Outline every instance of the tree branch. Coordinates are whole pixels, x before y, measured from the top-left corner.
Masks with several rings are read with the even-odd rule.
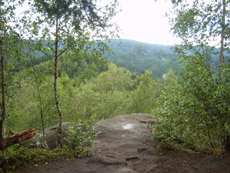
[[[61,53],[57,55],[57,59],[58,58],[71,47],[69,46],[63,50],[62,51]]]

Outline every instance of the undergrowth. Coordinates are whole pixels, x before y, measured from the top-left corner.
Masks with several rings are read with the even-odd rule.
[[[12,149],[8,149],[2,152],[0,152],[0,172],[9,172],[14,170],[20,167],[24,166],[28,166],[33,164],[42,163],[49,161],[58,159],[63,158],[69,157],[70,155],[69,151],[57,149],[53,150],[39,149],[41,148],[32,149],[24,148],[20,148],[16,150]]]
[[[67,143],[63,147],[65,148],[61,149],[50,150],[38,148],[31,149],[19,147],[19,144],[13,145],[8,148],[4,151],[0,153],[0,172],[8,172],[16,169],[23,166],[45,162],[62,158],[70,157],[71,156],[77,158],[86,156],[90,154],[90,150],[92,146],[94,140],[98,133],[93,127],[93,126],[85,122],[79,121],[78,123],[69,127],[67,133],[67,137],[65,138]],[[40,147],[43,147],[43,142],[39,139],[37,142],[39,143]]]

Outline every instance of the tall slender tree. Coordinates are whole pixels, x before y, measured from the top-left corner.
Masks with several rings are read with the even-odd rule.
[[[19,36],[15,29],[11,24],[15,22],[14,17],[14,10],[16,5],[20,3],[21,3],[21,1],[17,2],[13,0],[8,0],[4,1],[0,0],[0,65],[1,71],[0,69],[1,75],[0,74],[1,79],[0,82],[1,88],[0,86],[1,92],[1,98],[0,105],[1,109],[0,122],[0,149],[3,150],[4,148],[4,122],[6,118],[7,114],[6,88],[9,84],[9,78],[6,82],[6,65],[11,63],[12,57],[17,58],[19,50]],[[14,66],[16,64],[12,65],[10,66]],[[14,59],[14,63],[16,62]],[[10,70],[9,67],[8,70]],[[13,47],[11,46],[14,45]],[[7,64],[6,62],[7,59]]]
[[[3,53],[3,46],[2,35],[0,35],[0,47],[1,69],[1,97],[2,95],[1,104],[1,111],[2,109],[1,113],[0,126],[0,148],[2,151],[4,147],[3,142],[3,124],[6,116],[6,112],[5,97],[5,74],[4,61],[5,61]]]
[[[218,47],[220,48],[219,55],[219,62],[218,77],[221,78],[221,74],[224,62],[224,51],[230,49],[229,44],[226,44],[228,41],[230,35],[229,30],[229,22],[228,17],[230,13],[229,7],[230,1],[228,0],[217,1],[213,0],[209,1],[199,0],[191,1],[174,1],[175,7],[174,13],[176,17],[171,19],[172,29],[176,36],[181,37],[182,41],[183,48],[189,49],[193,49],[193,46],[197,46],[209,48],[213,45],[213,48]]]
[[[48,148],[48,144],[47,144],[45,132],[44,119],[43,107],[43,103],[41,93],[39,84],[38,80],[38,76],[34,65],[34,60],[32,56],[31,58],[31,63],[33,71],[33,73],[36,85],[38,95],[40,106],[40,113],[41,121],[42,129],[43,141],[46,148]]]
[[[212,128],[216,130],[212,131],[214,138],[222,139],[219,142],[223,151],[230,152],[230,148],[229,117],[229,105],[230,101],[229,96],[230,92],[229,91],[229,64],[225,64],[224,59],[224,53],[230,50],[229,40],[230,36],[230,0],[223,0],[219,1],[213,0],[208,1],[202,0],[193,0],[191,4],[191,1],[175,1],[174,18],[171,19],[172,29],[176,36],[180,37],[182,41],[181,45],[178,47],[177,52],[185,64],[185,70],[183,74],[186,85],[188,84],[192,95],[204,105],[203,115],[199,115],[201,118],[205,114],[204,120],[208,138],[209,138],[211,146],[214,147],[212,143],[210,132]],[[218,51],[219,59],[218,70],[212,71],[213,67],[209,62],[215,58]],[[196,88],[205,89],[206,87],[206,91],[202,93]],[[204,78],[208,79],[205,84]],[[215,119],[215,123],[211,121]],[[199,78],[199,81],[194,80]],[[203,84],[203,87],[198,86]]]
[[[222,13],[222,18],[220,26],[221,26],[221,33],[220,37],[221,37],[220,45],[220,49],[219,64],[219,70],[218,77],[221,78],[223,64],[224,62],[224,40],[226,39],[225,36],[226,29],[225,25],[226,21],[225,23],[226,17],[226,0],[223,0],[222,3],[223,10]]]
[[[35,23],[42,23],[43,26],[40,25],[41,29],[41,35],[45,42],[46,41],[49,46],[49,51],[53,52],[54,60],[54,94],[58,115],[58,124],[57,141],[59,146],[62,147],[62,113],[59,101],[58,92],[58,61],[62,54],[71,49],[75,51],[88,48],[92,50],[92,45],[96,45],[93,40],[103,39],[107,39],[111,36],[114,36],[113,31],[108,29],[113,26],[109,22],[112,17],[116,14],[115,8],[117,4],[117,0],[112,1],[111,4],[104,7],[97,5],[97,0],[34,0],[33,7],[42,15],[37,17]],[[97,49],[102,45],[102,51],[105,46],[103,42],[97,41]]]

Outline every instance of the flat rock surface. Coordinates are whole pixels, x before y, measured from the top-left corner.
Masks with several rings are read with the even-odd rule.
[[[92,149],[92,156],[79,159],[71,158],[53,161],[52,162],[40,165],[36,165],[36,167],[22,168],[15,172],[48,173],[69,173],[73,172],[80,173],[145,173],[156,172],[160,173],[169,172],[230,172],[230,161],[229,157],[221,158],[215,156],[199,155],[194,155],[182,153],[168,152],[164,153],[158,152],[156,148],[156,142],[150,140],[150,138],[153,134],[150,128],[148,128],[149,124],[154,123],[152,114],[130,114],[126,115],[121,115],[105,120],[100,121],[94,125],[101,132],[94,142],[94,145]]]

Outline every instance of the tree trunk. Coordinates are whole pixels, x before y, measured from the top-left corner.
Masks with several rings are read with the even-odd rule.
[[[26,130],[25,130],[21,132],[11,136],[3,140],[3,149],[15,144],[20,143],[23,141],[28,139],[34,136],[39,133],[39,131],[35,131],[35,129],[28,129]]]
[[[225,141],[225,151],[226,153],[230,153],[230,135],[226,135],[225,138],[226,138]]]
[[[0,120],[0,150],[3,150],[4,149],[3,140],[3,127],[6,114],[5,96],[5,78],[4,63],[3,48],[3,44],[1,34],[0,36],[0,50],[1,66],[1,89],[2,99],[1,108],[2,110]]]
[[[48,148],[47,142],[46,141],[45,132],[44,128],[45,130],[44,123],[43,108],[43,104],[42,100],[39,86],[37,78],[37,74],[34,66],[33,60],[31,57],[31,62],[32,66],[35,79],[36,87],[37,85],[37,90],[39,98],[40,106],[41,122],[42,127],[43,139],[45,146],[46,147]]]
[[[220,43],[221,45],[220,49],[219,64],[219,71],[218,75],[219,79],[221,79],[222,73],[222,69],[224,61],[224,47],[225,31],[225,26],[226,10],[226,4],[225,0],[222,1],[223,9],[223,13],[221,27],[222,28],[221,33],[221,39]]]
[[[54,67],[55,65],[54,76],[54,91],[55,101],[58,113],[59,118],[57,119],[59,120],[58,123],[58,128],[57,137],[58,147],[62,148],[62,114],[61,109],[59,103],[57,91],[57,86],[58,70],[58,39],[59,23],[58,18],[57,16],[56,23],[56,33],[55,38],[56,36],[55,41],[55,60]]]

